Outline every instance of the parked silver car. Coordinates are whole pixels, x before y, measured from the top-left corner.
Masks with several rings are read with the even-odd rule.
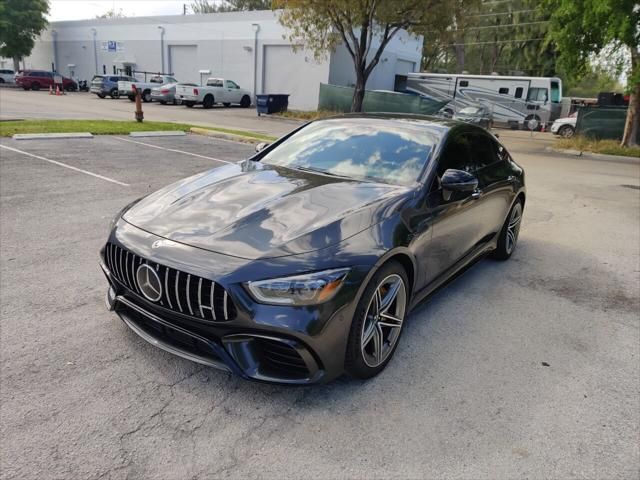
[[[493,122],[491,113],[487,107],[478,105],[479,106],[468,106],[463,108],[453,115],[453,119],[481,126],[487,129],[491,127]]]
[[[197,86],[197,84],[191,83],[169,83],[153,88],[151,91],[151,98],[153,101],[157,101],[164,105],[168,103],[175,105],[182,104],[181,100],[176,95],[176,86],[179,85]]]

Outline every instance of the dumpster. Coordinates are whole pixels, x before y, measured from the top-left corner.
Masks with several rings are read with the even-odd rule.
[[[261,94],[256,96],[256,104],[258,115],[276,113],[286,111],[288,106],[288,94]]]

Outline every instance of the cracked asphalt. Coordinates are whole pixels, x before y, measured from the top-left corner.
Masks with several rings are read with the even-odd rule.
[[[293,388],[254,384],[170,355],[145,343],[103,306],[106,283],[98,266],[98,251],[105,240],[110,219],[127,202],[170,182],[219,164],[214,159],[233,161],[245,157],[253,147],[201,137],[138,139],[136,143],[114,137],[67,141],[15,141],[2,138],[1,144],[37,157],[0,147],[0,475],[1,479],[140,478],[164,479],[247,478],[466,478],[637,478],[640,474],[640,189],[640,166],[548,155],[533,139],[503,135],[503,140],[526,170],[528,197],[518,249],[509,262],[482,261],[412,312],[396,356],[382,375],[365,383],[343,378],[327,385]],[[60,162],[84,171],[72,170],[42,159]],[[148,145],[198,154],[189,155]],[[88,172],[128,185],[116,184]]]

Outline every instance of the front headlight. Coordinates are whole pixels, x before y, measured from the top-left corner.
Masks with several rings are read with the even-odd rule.
[[[313,305],[325,302],[334,297],[341,287],[350,268],[340,268],[326,271],[273,279],[250,282],[244,284],[255,300],[261,303],[284,305]]]

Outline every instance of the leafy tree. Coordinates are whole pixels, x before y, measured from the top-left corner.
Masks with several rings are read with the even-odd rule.
[[[96,18],[125,18],[126,16],[123,11],[122,9],[117,10],[115,9],[111,9],[100,15],[97,15]]]
[[[271,9],[271,0],[223,0],[218,2],[206,0],[196,0],[191,3],[191,8],[194,13],[213,13],[235,11],[264,10],[268,10]]]
[[[426,28],[436,29],[443,24],[451,24],[452,14],[448,0],[273,0],[273,8],[283,8],[278,21],[290,30],[289,39],[297,43],[301,43],[314,52],[316,58],[321,58],[342,42],[352,58],[356,76],[355,88],[351,108],[355,112],[361,111],[365,92],[366,82],[379,61],[383,52],[389,43],[400,30],[405,29],[411,32]]]
[[[599,92],[612,92],[621,91],[623,87],[620,84],[617,78],[609,72],[599,66],[590,66],[590,71],[584,74],[580,78],[574,79],[569,76],[563,83],[566,96],[574,97],[593,98],[597,96]]]
[[[636,0],[545,0],[542,6],[551,16],[549,36],[558,46],[559,55],[558,60],[566,69],[581,73],[585,72],[590,58],[602,54],[608,50],[626,50],[630,57],[630,67],[627,73],[630,100],[622,143],[623,146],[636,146],[639,131],[640,101],[640,7]]]
[[[46,14],[49,10],[48,0],[0,0],[0,55],[9,58],[13,58],[14,70],[19,70],[19,60],[23,57],[28,56],[34,47],[35,39],[47,26]]]

